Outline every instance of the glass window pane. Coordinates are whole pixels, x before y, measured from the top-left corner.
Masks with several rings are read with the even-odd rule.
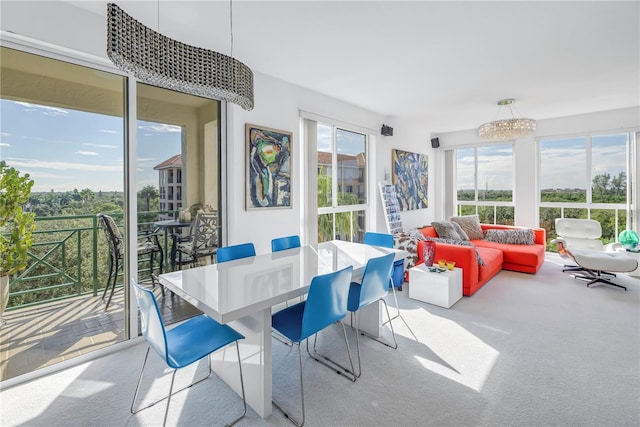
[[[126,339],[122,325],[127,323],[122,287],[117,288],[107,315],[109,319],[97,331],[92,323],[105,315],[105,307],[98,302],[109,274],[109,247],[103,231],[97,228],[97,212],[109,213],[121,225],[124,197],[124,114],[126,77],[3,47],[0,48],[2,85],[0,104],[0,121],[2,125],[2,140],[0,144],[0,158],[23,175],[28,173],[34,181],[29,201],[25,209],[35,214],[35,231],[27,269],[11,277],[9,311],[25,333],[19,340],[29,345],[9,350],[10,340],[0,340],[0,352],[9,355],[6,363],[17,369],[0,373],[0,380],[23,373],[105,347]],[[57,338],[49,350],[42,354],[43,339]],[[45,337],[39,333],[45,323],[55,334]],[[122,282],[122,267],[116,281],[120,287]]]
[[[511,206],[497,206],[496,209],[496,224],[505,225],[515,225],[515,208]]]
[[[613,135],[594,136],[592,139],[592,167],[591,171],[592,175],[592,203],[626,203],[626,198],[627,184],[626,169],[627,134],[617,134]]]
[[[492,224],[494,224],[494,220],[495,216],[494,211],[494,207],[492,206],[478,206],[478,213],[479,219],[481,223]]]
[[[602,231],[602,235],[601,239],[604,244],[615,242],[617,238],[616,227],[616,211],[612,209],[592,209],[591,212],[591,219],[598,221],[601,225]]]
[[[586,179],[586,137],[568,139],[540,141],[540,201],[545,202],[586,202],[586,190],[587,186]]]
[[[478,164],[478,201],[512,201],[513,185],[513,148],[511,144],[494,146],[482,147],[477,148]]]
[[[456,150],[457,161],[456,165],[457,195],[457,200],[464,201],[471,201],[475,200],[475,152],[473,148],[469,148],[465,149],[460,149]]]
[[[338,201],[338,206],[361,204],[366,204],[366,136],[361,134],[341,129],[336,129],[337,169]]]
[[[462,216],[463,215],[472,215],[476,214],[476,206],[466,205],[459,205],[458,214]]]
[[[318,170],[317,197],[318,207],[332,207],[332,201],[332,127],[319,123],[317,125],[317,164]]]
[[[334,216],[333,212],[328,214],[318,214],[318,243],[329,241],[334,239]]]
[[[539,211],[539,227],[546,230],[547,249],[546,250],[550,252],[557,252],[557,244],[551,244],[550,241],[557,237],[555,230],[555,219],[561,217],[561,208],[554,208],[542,207]]]

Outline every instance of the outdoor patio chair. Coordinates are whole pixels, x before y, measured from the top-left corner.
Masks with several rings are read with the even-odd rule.
[[[115,290],[119,270],[122,268],[125,254],[124,240],[123,236],[114,220],[111,216],[103,214],[98,214],[98,221],[100,226],[104,231],[109,247],[109,274],[102,297],[103,302],[110,287],[111,289],[108,298],[105,304],[105,310],[109,307]],[[138,259],[147,259],[149,263],[149,275],[154,287],[158,277],[154,273],[154,259],[157,254],[159,257],[158,269],[160,274],[162,273],[163,259],[163,251],[158,239],[157,234],[149,231],[141,231],[138,236],[137,248]],[[161,288],[164,296],[164,287]]]

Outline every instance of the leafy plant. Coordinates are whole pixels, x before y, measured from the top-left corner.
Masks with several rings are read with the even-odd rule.
[[[35,229],[35,214],[23,212],[23,206],[29,199],[34,182],[27,174],[21,175],[15,168],[7,166],[5,161],[0,161],[0,275],[12,275],[27,267],[28,252],[33,242],[33,233]]]

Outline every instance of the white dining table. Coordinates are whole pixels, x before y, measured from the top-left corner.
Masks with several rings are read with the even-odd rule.
[[[264,419],[272,413],[272,353],[271,316],[273,307],[306,294],[313,277],[353,266],[353,281],[361,277],[368,260],[393,252],[396,260],[403,259],[408,255],[406,251],[335,240],[328,242],[259,255],[242,259],[163,274],[159,276],[160,283],[220,323],[228,324],[246,337],[240,341],[240,348],[247,402]],[[212,356],[212,365],[215,372],[240,395],[241,391],[237,370],[228,368],[237,362],[236,351],[219,351]],[[374,336],[381,336],[383,327],[380,304],[373,304],[360,314],[360,329]]]

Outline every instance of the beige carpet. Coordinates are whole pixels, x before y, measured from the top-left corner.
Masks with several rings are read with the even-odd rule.
[[[394,320],[400,346],[395,351],[365,338],[361,340],[363,355],[363,376],[353,384],[306,357],[304,361],[308,426],[640,426],[640,280],[620,274],[617,280],[630,288],[626,291],[608,286],[589,287],[561,272],[562,260],[551,254],[537,276],[503,271],[475,294],[446,309],[408,299],[408,284],[398,296],[403,318]],[[165,406],[158,405],[131,417],[128,409],[146,346],[140,344],[118,353],[1,392],[1,426],[114,426],[159,425]],[[239,399],[215,377],[177,395],[172,402],[168,424],[195,426],[224,424],[240,410]],[[274,397],[295,410],[299,407],[297,383],[297,353],[274,340]],[[346,357],[337,326],[320,336],[324,350],[339,357]],[[239,425],[291,425],[276,409],[270,418],[262,421],[252,410]],[[160,394],[168,385],[166,377],[144,388]],[[152,373],[161,374],[162,364],[154,358]],[[355,346],[354,333],[349,333],[353,350]],[[190,374],[182,371],[182,380]]]

